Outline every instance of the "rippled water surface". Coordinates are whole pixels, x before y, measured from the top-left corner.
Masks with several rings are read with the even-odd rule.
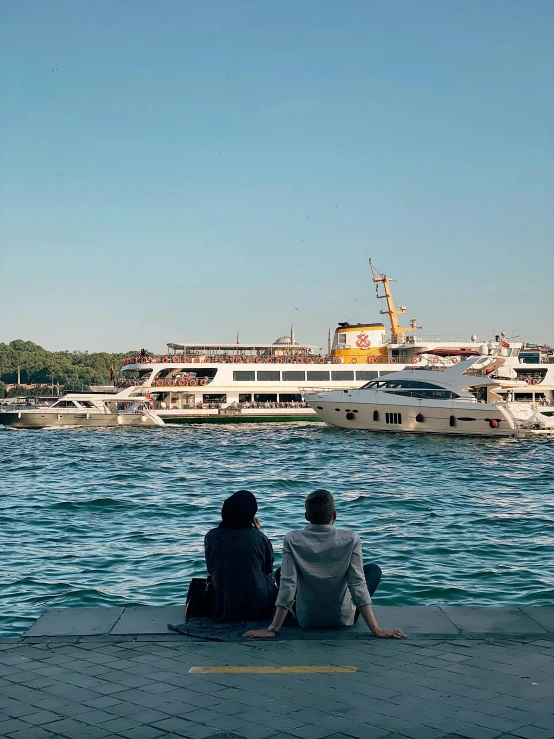
[[[189,577],[204,573],[203,536],[217,521],[223,498],[243,486],[257,494],[263,529],[273,542],[278,562],[282,536],[288,529],[303,526],[303,497],[315,487],[329,488],[336,497],[340,525],[355,529],[363,539],[365,559],[379,562],[385,574],[374,601],[381,605],[447,604],[554,604],[554,442],[546,439],[518,440],[480,440],[345,432],[314,424],[172,427],[161,429],[55,429],[39,431],[17,431],[0,428],[0,634],[21,634],[46,607],[183,603]]]

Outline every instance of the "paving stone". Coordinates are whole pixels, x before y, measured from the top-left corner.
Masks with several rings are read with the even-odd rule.
[[[491,729],[487,729],[483,727],[479,727],[474,725],[470,726],[462,726],[464,725],[456,727],[456,736],[460,736],[466,739],[495,739],[500,736],[500,732]]]
[[[529,616],[522,610],[518,608],[500,608],[490,607],[484,608],[456,606],[441,606],[442,611],[463,633],[492,634],[502,633],[528,635],[549,633],[537,621]]]
[[[29,728],[29,724],[19,719],[15,718],[12,718],[7,720],[1,721],[0,719],[0,736],[4,737],[13,732],[18,730],[25,729]]]
[[[329,736],[333,731],[325,728],[311,725],[306,725],[295,729],[289,729],[288,733],[301,739],[322,739]]]
[[[77,609],[65,608],[52,608],[46,611],[24,635],[28,636],[57,636],[104,634],[109,632],[123,613],[123,608],[112,608],[100,607],[96,608],[81,608]]]
[[[46,724],[59,718],[57,714],[49,711],[41,710],[41,711],[25,715],[24,720],[29,724],[35,725],[40,726],[38,725]]]
[[[550,728],[543,728],[531,725],[517,729],[512,730],[511,733],[518,738],[521,737],[524,739],[552,739],[554,736],[554,719]]]
[[[167,623],[182,623],[184,620],[184,605],[182,606],[168,606],[155,608],[138,606],[125,608],[121,617],[111,630],[111,634],[158,634],[167,635],[168,630]]]
[[[168,734],[162,731],[149,726],[141,726],[133,728],[131,731],[119,731],[120,735],[129,739],[158,739],[158,737],[163,737],[167,739]]]
[[[56,735],[46,730],[36,726],[32,726],[32,727],[11,733],[8,739],[55,739]]]
[[[542,606],[540,607],[522,607],[521,610],[528,616],[539,624],[543,628],[550,633],[554,633],[554,606]],[[550,642],[551,647],[554,647],[554,642]]]

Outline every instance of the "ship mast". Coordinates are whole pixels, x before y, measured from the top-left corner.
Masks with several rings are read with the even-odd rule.
[[[391,339],[392,343],[400,343],[401,338],[403,333],[414,331],[418,328],[415,320],[411,321],[410,327],[401,327],[398,320],[398,316],[405,314],[407,308],[403,306],[397,309],[390,289],[389,280],[387,276],[377,271],[373,264],[370,258],[369,262],[372,273],[373,282],[378,283],[382,283],[385,295],[378,295],[379,289],[376,285],[377,298],[386,298],[387,306],[387,310],[379,312],[383,315],[388,315],[391,327]]]

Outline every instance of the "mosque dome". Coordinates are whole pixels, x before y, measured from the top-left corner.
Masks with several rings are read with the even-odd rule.
[[[273,343],[275,345],[298,345],[298,342],[296,340],[292,339],[290,335],[283,335],[275,340]]]

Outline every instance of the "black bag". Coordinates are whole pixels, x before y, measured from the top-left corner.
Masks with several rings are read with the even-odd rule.
[[[215,593],[210,576],[207,578],[193,578],[190,583],[187,595],[185,609],[185,622],[192,618],[211,618],[213,614],[214,597]]]

